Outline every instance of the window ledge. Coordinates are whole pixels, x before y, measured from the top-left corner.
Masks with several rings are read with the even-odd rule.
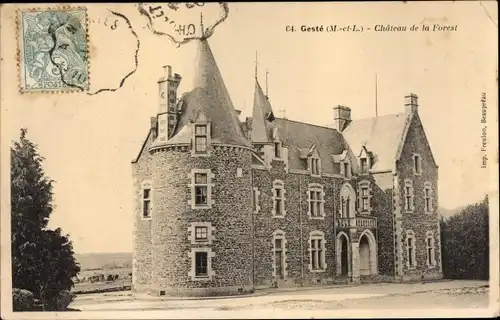
[[[145,221],[149,220],[152,220],[152,217],[150,216],[146,217],[141,217],[141,220],[147,220]]]
[[[309,215],[309,219],[312,220],[324,220],[325,217],[323,216],[313,216]]]
[[[193,208],[191,209],[202,209],[200,210],[206,209],[210,209],[213,207],[209,205],[195,205],[191,207]]]
[[[211,153],[192,153],[191,156],[194,157],[207,157],[211,155]]]
[[[326,268],[322,269],[311,269],[310,272],[315,273],[322,273],[326,272]]]
[[[273,214],[273,218],[284,218],[285,217],[284,213],[283,215],[279,215]]]

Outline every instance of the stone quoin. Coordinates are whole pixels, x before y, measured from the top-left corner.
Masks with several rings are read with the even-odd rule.
[[[164,76],[158,82],[159,106],[138,156],[132,161],[135,201],[133,269],[133,292],[153,295],[202,296],[247,294],[264,287],[288,287],[318,284],[357,283],[379,279],[402,281],[442,278],[437,182],[438,170],[418,113],[418,97],[413,94],[407,96],[401,113],[352,121],[350,108],[343,106],[334,107],[333,125],[324,127],[276,117],[270,102],[256,78],[252,116],[240,121],[206,38],[201,38],[198,42],[193,89],[178,98],[177,89],[182,78],[166,65]]]

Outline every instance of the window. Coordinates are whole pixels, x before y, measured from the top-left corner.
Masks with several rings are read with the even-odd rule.
[[[422,165],[421,156],[418,154],[414,154],[413,157],[413,168],[414,174],[419,175],[422,173]]]
[[[427,261],[427,266],[429,267],[433,267],[436,265],[435,256],[435,249],[433,232],[431,231],[427,231],[426,236],[426,241]]]
[[[214,202],[211,198],[211,191],[214,184],[211,182],[214,175],[212,174],[210,169],[192,169],[191,174],[190,172],[191,183],[189,186],[191,189],[191,200],[187,201],[191,205],[192,209],[202,209],[211,208],[211,206]]]
[[[425,211],[426,213],[430,213],[433,212],[432,197],[432,187],[431,183],[427,182],[425,182],[424,185],[424,203]]]
[[[287,250],[286,245],[287,241],[285,237],[285,233],[280,230],[276,230],[273,234],[273,277],[284,279],[287,274],[287,264],[286,260],[287,256]]]
[[[413,231],[412,230],[408,230],[406,236],[407,257],[407,265],[409,269],[413,269],[416,268],[416,251],[415,236]]]
[[[413,184],[411,180],[407,179],[406,181],[405,179],[404,192],[404,207],[407,212],[409,212],[413,211],[414,207],[413,190]]]
[[[320,175],[320,159],[318,158],[310,158],[310,162],[311,166],[310,167],[312,176],[313,175]]]
[[[366,158],[361,158],[360,161],[360,167],[361,173],[368,173],[368,159]]]
[[[195,125],[195,153],[206,153],[207,151],[207,126],[208,125],[205,124],[201,125]]]
[[[323,186],[319,184],[309,184],[308,192],[308,196],[309,208],[308,214],[310,218],[320,218],[324,217],[324,197]]]
[[[311,272],[322,272],[326,270],[325,251],[325,244],[326,242],[324,238],[324,234],[319,231],[311,232],[309,241],[310,249],[309,247],[310,253],[310,259],[309,268]]]
[[[208,274],[208,253],[206,252],[196,252],[195,255],[195,276],[198,277],[206,277]]]
[[[202,227],[195,227],[195,240],[205,240],[206,242],[208,233],[208,228],[204,226]]]
[[[359,195],[359,209],[360,213],[369,214],[371,210],[371,204],[370,187],[371,185],[369,181],[362,181],[358,183]]]
[[[279,142],[275,142],[274,145],[274,157],[279,159],[280,157],[281,159],[281,143]]]
[[[340,193],[340,204],[341,202],[340,211],[340,217],[343,218],[348,218],[355,213],[355,194],[353,189],[349,183],[345,183],[342,187]]]
[[[192,222],[188,228],[188,238],[189,242],[193,245],[200,244],[211,244],[214,237],[215,227],[211,226],[211,222]]]
[[[252,191],[252,199],[253,211],[254,213],[258,213],[260,210],[259,197],[260,199],[260,192],[257,187],[254,187]]]
[[[147,219],[151,218],[152,210],[151,199],[152,201],[152,192],[151,183],[149,182],[143,182],[142,187],[141,211],[142,217],[143,219]]]
[[[205,247],[203,248],[192,248],[189,254],[191,261],[191,269],[188,273],[188,275],[191,279],[191,281],[210,281],[215,274],[215,273],[212,269],[212,259],[215,255],[215,254],[210,247]]]
[[[273,208],[272,212],[273,216],[279,217],[283,217],[284,216],[286,212],[285,207],[285,191],[283,182],[280,180],[275,180],[273,183]]]
[[[195,173],[195,204],[198,205],[207,205],[208,201],[208,183],[207,174],[205,173]]]
[[[369,200],[368,187],[363,187],[361,188],[362,206],[362,211],[368,211],[369,207]]]
[[[351,174],[350,164],[348,162],[344,162],[343,164],[344,168],[344,175],[345,177],[350,178]]]

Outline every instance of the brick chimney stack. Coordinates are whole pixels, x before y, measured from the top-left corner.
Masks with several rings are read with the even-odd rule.
[[[339,105],[335,107],[334,108],[334,124],[335,130],[336,128],[338,132],[342,132],[351,122],[352,121],[351,116],[351,108]]]
[[[410,93],[409,95],[405,96],[405,110],[407,114],[411,114],[419,112],[418,111],[418,97],[416,94]]]

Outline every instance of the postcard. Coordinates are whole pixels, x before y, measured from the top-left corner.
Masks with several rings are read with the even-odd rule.
[[[403,2],[265,3],[183,2],[168,3],[10,4],[1,5],[1,275],[2,319],[305,318],[443,317],[498,316],[498,8],[495,1],[430,2]]]

